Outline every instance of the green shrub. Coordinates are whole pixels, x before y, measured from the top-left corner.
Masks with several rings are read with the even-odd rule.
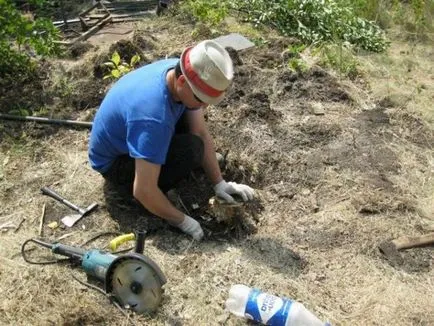
[[[340,6],[351,7],[355,15],[374,22],[383,28],[387,28],[390,27],[393,18],[391,14],[395,9],[396,5],[400,1],[396,0],[337,0]]]
[[[407,27],[411,26],[409,31],[414,32],[416,38],[424,38],[428,33],[432,32],[433,28],[434,3],[433,0],[410,0],[410,15],[408,15]]]
[[[217,25],[222,22],[228,13],[228,1],[222,0],[184,0],[180,5],[179,9],[183,14],[188,15],[192,15],[197,21],[213,26]]]
[[[393,26],[393,24],[400,26],[411,35],[413,39],[423,39],[433,31],[434,0],[409,0],[405,1],[395,0],[337,0],[342,5],[347,6],[351,6],[355,9],[355,13],[362,17],[375,22],[385,29]]]
[[[348,42],[360,48],[371,51],[378,52],[384,51],[388,45],[383,32],[379,26],[368,20],[355,15],[354,10],[351,6],[344,6],[340,3],[334,0],[252,0],[247,2],[231,0],[230,2],[232,7],[242,12],[247,20],[256,24],[267,24],[275,27],[284,34],[290,36],[294,36],[308,43],[318,43],[333,40],[338,40]]]
[[[0,77],[4,79],[7,76],[19,77],[16,75],[25,74],[32,69],[32,62],[31,58],[37,55],[50,55],[58,52],[58,48],[54,42],[58,35],[57,31],[53,25],[49,20],[42,18],[31,19],[33,18],[23,15],[15,6],[11,0],[0,0]],[[30,2],[40,5],[44,4],[44,0],[35,0]]]

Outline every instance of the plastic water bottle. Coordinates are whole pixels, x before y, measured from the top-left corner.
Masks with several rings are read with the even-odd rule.
[[[264,293],[257,289],[253,289],[245,285],[237,284],[232,286],[229,292],[229,297],[226,301],[226,309],[239,317],[244,317],[266,325],[275,326],[330,326],[330,323],[324,323],[315,316],[300,303],[289,299],[279,297],[266,293]]]

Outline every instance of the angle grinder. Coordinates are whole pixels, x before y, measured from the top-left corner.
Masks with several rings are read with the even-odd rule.
[[[87,250],[82,248],[70,246],[58,243],[49,243],[36,239],[27,240],[23,245],[22,252],[24,252],[24,246],[30,241],[50,249],[55,254],[66,256],[73,262],[80,264],[86,274],[104,283],[104,289],[105,293],[113,297],[122,307],[131,309],[137,313],[150,313],[155,311],[161,303],[163,290],[162,286],[167,282],[166,277],[155,262],[141,253],[143,251],[144,235],[139,235],[136,241],[136,252],[119,255],[96,249]]]

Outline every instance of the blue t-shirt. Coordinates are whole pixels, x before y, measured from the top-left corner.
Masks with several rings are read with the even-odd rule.
[[[175,67],[179,59],[166,59],[142,67],[129,73],[116,82],[107,94],[96,114],[92,128],[89,145],[89,158],[92,168],[102,173],[107,172],[116,157],[127,154],[133,158],[141,158],[153,163],[161,165],[165,163],[166,156],[175,127],[178,120],[185,110],[185,105],[173,101],[168,89],[166,81],[166,75],[169,70]]]

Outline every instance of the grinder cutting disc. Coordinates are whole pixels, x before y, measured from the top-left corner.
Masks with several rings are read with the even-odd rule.
[[[162,287],[166,282],[166,278],[156,264],[150,259],[141,254],[131,254],[120,256],[111,264],[107,272],[106,285],[106,291],[114,296],[123,307],[128,307],[138,313],[147,313],[154,312],[158,307],[161,302],[163,290]]]

